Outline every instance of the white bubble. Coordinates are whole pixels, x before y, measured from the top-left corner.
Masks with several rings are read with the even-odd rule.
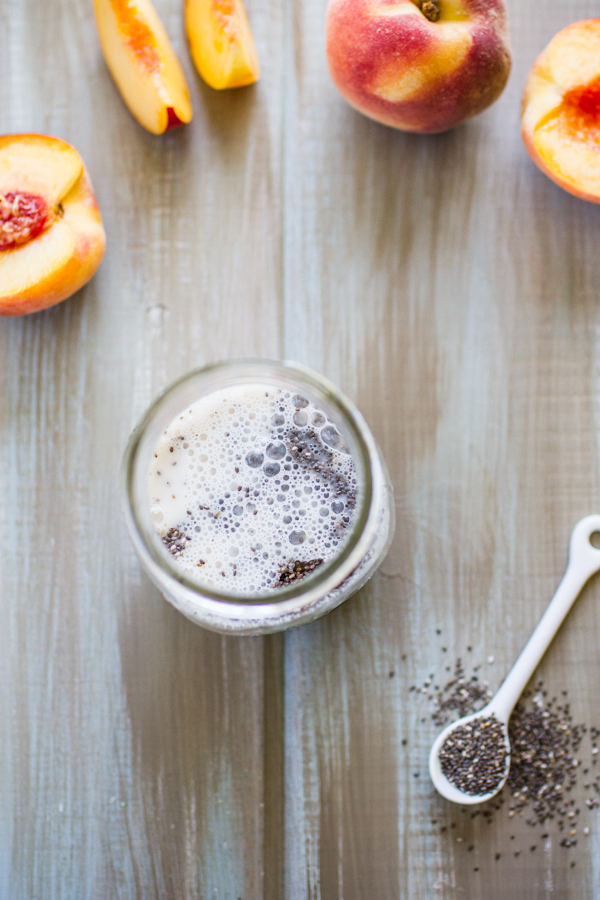
[[[270,459],[277,460],[281,460],[286,454],[286,446],[282,441],[277,443],[269,443],[266,448],[266,454]]]

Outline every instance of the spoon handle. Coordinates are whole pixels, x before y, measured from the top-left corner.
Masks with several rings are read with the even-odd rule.
[[[579,521],[574,528],[570,539],[569,560],[566,572],[554,596],[529,640],[489,706],[500,720],[507,722],[515,705],[571,607],[589,578],[600,569],[600,550],[593,547],[589,540],[592,534],[600,531],[600,515],[590,515]]]

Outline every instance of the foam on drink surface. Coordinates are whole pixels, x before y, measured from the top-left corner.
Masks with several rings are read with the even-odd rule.
[[[171,422],[156,448],[149,472],[148,488],[152,518],[166,548],[190,578],[206,586],[233,593],[249,593],[275,589],[296,581],[339,553],[348,534],[357,500],[356,467],[339,431],[323,411],[302,396],[267,385],[253,384],[218,390],[193,404]]]

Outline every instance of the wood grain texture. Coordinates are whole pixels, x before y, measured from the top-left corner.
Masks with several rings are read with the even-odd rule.
[[[510,0],[515,65],[507,90],[492,110],[450,134],[426,138],[395,133],[354,113],[335,92],[327,75],[323,46],[324,0],[247,0],[264,70],[259,86],[230,93],[213,93],[195,77],[184,45],[180,0],[155,2],[191,79],[195,111],[193,125],[158,139],[143,132],[126,111],[102,62],[90,6],[73,0],[0,0],[0,132],[44,131],[72,141],[88,164],[107,228],[108,252],[97,277],[79,295],[50,311],[0,324],[0,900],[153,900],[159,898],[246,900],[485,900],[600,899],[600,819],[589,815],[591,831],[568,855],[555,836],[532,854],[526,826],[500,816],[491,827],[457,817],[428,784],[426,761],[435,726],[407,689],[462,656],[481,662],[492,687],[498,685],[547,604],[563,572],[569,531],[580,516],[599,509],[600,209],[563,193],[531,165],[518,137],[519,99],[527,70],[553,34],[569,22],[598,13],[592,0],[547,0],[544,9]],[[140,573],[120,520],[118,466],[130,429],[153,396],[180,373],[214,359],[244,355],[284,356],[308,363],[337,381],[362,407],[383,449],[395,485],[398,525],[390,555],[369,585],[326,619],[283,636],[234,640],[205,633],[170,608]],[[541,667],[551,691],[569,689],[575,720],[600,725],[599,583],[589,585]],[[505,851],[515,830],[524,849],[518,858]]]

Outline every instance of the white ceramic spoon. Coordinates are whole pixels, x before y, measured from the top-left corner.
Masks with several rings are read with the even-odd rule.
[[[495,789],[489,793],[472,795],[465,793],[449,781],[442,772],[439,757],[440,749],[453,730],[475,719],[494,715],[502,725],[507,752],[507,764],[510,758],[510,746],[508,734],[508,722],[516,703],[574,602],[590,577],[600,569],[600,551],[589,542],[593,533],[600,532],[600,515],[589,515],[578,522],[571,535],[567,570],[549,606],[516,662],[494,697],[484,708],[473,714],[463,717],[447,726],[439,735],[432,746],[429,761],[430,776],[436,789],[447,799],[463,805],[480,803],[489,800],[503,787],[508,773],[508,765],[504,776]]]

